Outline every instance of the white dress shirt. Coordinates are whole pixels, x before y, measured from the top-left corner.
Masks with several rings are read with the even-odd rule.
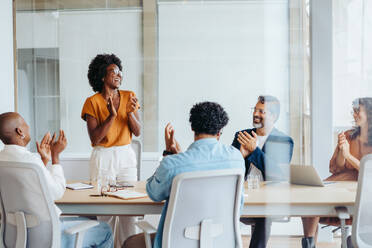
[[[258,169],[257,168],[252,162],[250,168],[250,169],[248,174],[253,176],[257,176],[261,182],[262,180],[263,182],[263,177],[262,172]],[[262,149],[268,137],[268,135],[264,136],[261,136],[257,135],[257,139],[256,144],[260,149]]]
[[[49,164],[45,166],[41,159],[40,155],[36,153],[32,153],[28,151],[26,147],[15,145],[5,145],[3,150],[0,153],[0,161],[21,162],[33,163],[38,165],[41,167],[46,179],[47,185],[52,195],[51,197],[54,201],[62,198],[66,188],[66,182],[63,171],[62,167],[58,164],[52,164],[54,165]],[[54,205],[59,216],[61,214],[61,210],[55,205]]]

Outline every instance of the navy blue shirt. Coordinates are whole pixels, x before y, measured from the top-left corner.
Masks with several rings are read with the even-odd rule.
[[[261,150],[258,146],[251,154],[249,154],[245,159],[245,163],[246,171],[245,176],[247,177],[251,163],[255,165],[262,173],[264,180],[283,180],[288,179],[289,171],[289,165],[292,157],[294,144],[292,138],[280,131],[274,128],[268,136]],[[237,139],[239,132],[246,132],[252,135],[252,131],[256,132],[256,128],[252,129],[248,129],[236,132],[232,145],[233,146],[240,150],[240,144]],[[283,170],[283,168],[287,168],[288,170]]]

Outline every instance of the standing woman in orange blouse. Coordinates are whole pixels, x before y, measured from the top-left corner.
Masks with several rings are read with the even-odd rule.
[[[141,126],[138,111],[139,106],[138,100],[132,91],[118,90],[122,82],[122,69],[121,60],[113,54],[98,54],[91,62],[89,66],[88,75],[89,83],[95,93],[93,96],[87,98],[82,110],[81,117],[87,124],[88,133],[90,138],[93,149],[90,160],[90,175],[91,181],[96,181],[99,176],[103,174],[114,177],[120,173],[124,173],[128,181],[137,181],[137,165],[136,156],[130,144],[133,135],[140,136]],[[116,232],[115,243],[122,244],[126,238],[134,234],[136,230],[134,225],[135,217],[119,217],[119,224],[116,228]],[[99,217],[100,220],[107,221],[114,230],[117,217],[111,216]]]

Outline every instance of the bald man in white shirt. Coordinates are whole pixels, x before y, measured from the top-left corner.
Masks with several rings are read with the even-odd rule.
[[[40,143],[36,142],[37,149],[38,153],[32,153],[25,148],[30,141],[30,136],[29,127],[22,117],[18,113],[12,112],[8,112],[0,115],[0,140],[5,144],[4,148],[0,153],[0,161],[21,162],[34,163],[41,167],[46,180],[47,186],[50,190],[53,200],[59,200],[63,195],[66,188],[66,182],[63,170],[59,162],[59,154],[65,149],[67,142],[64,132],[60,130],[58,140],[55,133],[52,138],[49,132],[44,136]],[[104,248],[113,247],[113,244],[111,228],[105,223],[99,223],[101,224],[88,230],[84,238],[83,247],[100,247]],[[62,236],[61,241],[61,247],[73,247],[75,236],[64,234],[63,230],[73,225],[73,221],[80,221],[84,218],[69,218],[68,221],[61,221]],[[61,210],[55,205],[58,215],[61,215]],[[29,191],[33,191],[31,184]],[[47,163],[52,159],[52,164]]]

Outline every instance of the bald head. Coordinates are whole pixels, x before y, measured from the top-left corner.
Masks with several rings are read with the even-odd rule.
[[[29,132],[29,128],[27,124],[22,117],[18,113],[14,112],[7,112],[0,115],[0,137],[1,141],[5,144],[13,144],[17,145],[26,146],[30,139]]]

